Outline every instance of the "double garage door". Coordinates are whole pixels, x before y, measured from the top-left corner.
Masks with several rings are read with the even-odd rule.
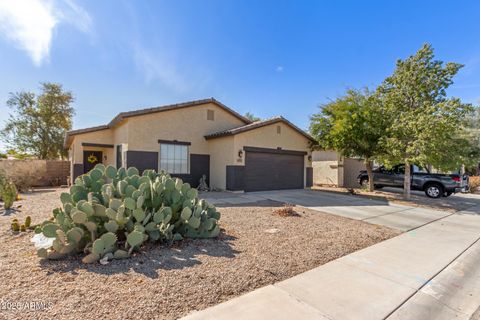
[[[304,188],[304,159],[305,153],[301,152],[271,149],[251,148],[245,147],[246,155],[245,161],[244,182],[245,191],[260,191],[286,189],[299,189]]]

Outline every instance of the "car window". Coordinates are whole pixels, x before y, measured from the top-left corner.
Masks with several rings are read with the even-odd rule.
[[[414,165],[413,165],[412,172],[415,173],[430,173],[427,171],[429,170],[420,166]]]
[[[383,166],[382,166],[378,168],[378,172],[381,173],[388,173],[388,170]]]
[[[396,174],[404,174],[405,172],[405,165],[398,165],[394,167],[392,171]]]

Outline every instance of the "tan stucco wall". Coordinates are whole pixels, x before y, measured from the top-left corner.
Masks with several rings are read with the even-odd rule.
[[[313,185],[331,185],[338,186],[339,179],[338,161],[313,161]]]
[[[233,150],[234,146],[234,136],[228,136],[226,137],[218,138],[216,139],[208,140],[210,157],[210,186],[219,189],[226,189],[226,165],[234,165],[234,154]]]
[[[323,150],[321,151],[313,151],[312,154],[312,159],[314,162],[317,161],[339,161],[340,159],[340,155],[335,151],[327,150]]]
[[[340,162],[341,158],[339,154],[335,151],[325,151],[313,151],[312,156],[313,164],[312,162],[313,172],[313,185],[331,185],[338,186],[343,184],[343,168]]]
[[[96,131],[73,136],[73,141],[70,147],[72,154],[73,158],[68,160],[70,160],[72,164],[79,164],[83,163],[83,150],[98,150],[91,147],[83,147],[81,143],[89,143],[110,144],[114,144],[112,130],[108,129]],[[108,161],[112,158],[108,156],[109,154],[107,154]]]
[[[244,125],[244,122],[215,104],[209,103],[204,105],[200,105],[179,109],[166,111],[127,118],[113,128],[74,136],[70,149],[72,163],[83,163],[83,150],[102,151],[107,155],[106,164],[116,165],[116,146],[121,143],[124,154],[127,150],[142,151],[151,151],[158,152],[160,148],[158,140],[171,140],[186,141],[191,143],[190,154],[210,154],[210,176],[212,185],[220,189],[225,189],[226,164],[233,164],[233,137],[220,138],[206,141],[204,136],[211,133]],[[113,144],[115,148],[104,148],[82,147],[82,142]],[[207,120],[207,110],[214,110],[214,121]],[[71,174],[73,177],[73,165]]]
[[[243,149],[243,147],[248,146],[267,148],[271,148],[275,149],[279,147],[285,150],[305,151],[308,153],[305,157],[305,166],[310,167],[311,163],[308,159],[308,154],[310,154],[309,141],[306,137],[302,135],[297,131],[293,129],[285,123],[276,123],[253,130],[241,133],[234,136],[234,152],[235,164],[240,165],[244,165],[244,161],[245,157],[239,158],[238,155],[238,151]],[[277,126],[281,126],[281,133],[277,134]]]
[[[128,142],[128,137],[130,125],[129,119],[127,119],[112,129],[113,135],[113,141],[115,145],[120,144],[127,144]]]
[[[83,151],[103,151],[103,156],[102,163],[108,165],[110,164],[115,165],[115,155],[114,148],[102,148],[96,147],[82,146],[82,143],[114,144],[112,131],[111,129],[102,130],[78,135],[73,136],[72,144],[70,146],[68,154],[70,163],[71,163],[70,170],[70,177],[74,177],[73,167],[74,169],[74,164],[83,164]]]
[[[312,153],[313,167],[313,185],[333,185],[339,187],[359,187],[356,178],[361,170],[365,170],[365,165],[363,160],[343,157],[336,151],[326,150],[328,151],[315,151]]]
[[[173,110],[128,118],[129,131],[128,132],[128,150],[159,151],[158,139],[184,141],[191,142],[190,153],[197,154],[209,154],[209,146],[208,141],[203,137],[207,134],[244,125],[241,120],[214,104],[210,103],[208,104]],[[207,120],[207,110],[214,110],[214,121]]]

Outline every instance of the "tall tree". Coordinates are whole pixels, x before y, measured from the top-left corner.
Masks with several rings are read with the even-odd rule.
[[[351,89],[347,91],[345,95],[336,99],[331,102],[321,106],[321,111],[311,117],[310,131],[313,137],[315,137],[321,147],[325,149],[333,149],[348,157],[359,157],[364,158],[369,179],[369,190],[373,191],[374,187],[373,174],[373,161],[382,153],[380,140],[384,133],[387,125],[387,118],[384,113],[383,107],[375,95],[367,90],[361,91]]]
[[[426,44],[414,55],[404,60],[397,60],[395,72],[379,86],[378,93],[385,106],[386,113],[390,118],[389,125],[382,140],[386,153],[382,160],[388,164],[405,163],[404,194],[405,198],[410,199],[411,174],[410,165],[416,164],[425,166],[429,164],[442,169],[457,169],[464,159],[468,144],[462,137],[465,117],[472,109],[471,105],[462,103],[460,99],[447,97],[446,90],[453,82],[453,78],[463,65],[449,62],[445,64],[441,61],[435,60],[432,47]]]
[[[37,96],[31,92],[23,92],[11,93],[7,104],[13,111],[0,133],[2,140],[10,147],[22,153],[29,153],[41,159],[57,158],[60,156],[64,157],[67,154],[63,147],[63,141],[66,131],[71,129],[74,110],[70,105],[73,101],[72,93],[68,91],[64,91],[60,84],[50,83],[41,83],[41,93]]]
[[[471,114],[467,116],[466,123],[466,129],[462,137],[465,140],[469,141],[468,148],[464,163],[467,172],[471,174],[478,175],[480,174],[480,107],[476,106]]]

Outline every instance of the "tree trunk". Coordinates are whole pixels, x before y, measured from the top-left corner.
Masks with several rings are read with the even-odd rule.
[[[410,199],[411,179],[411,167],[409,163],[407,161],[405,164],[404,184],[404,189],[403,193],[404,195],[404,199],[408,200]]]
[[[427,169],[429,173],[433,173],[433,166],[430,164],[428,164]]]
[[[460,169],[460,174],[463,176],[464,175],[466,170],[465,171],[465,166],[463,163]]]
[[[368,189],[371,193],[372,192],[374,191],[374,187],[373,170],[373,161],[367,159],[365,162],[368,178]]]

